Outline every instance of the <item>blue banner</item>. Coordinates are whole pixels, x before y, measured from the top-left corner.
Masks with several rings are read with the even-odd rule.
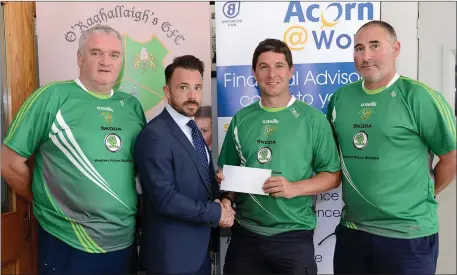
[[[361,78],[357,73],[353,62],[341,62],[339,63],[324,63],[298,64],[294,65],[294,73],[289,82],[290,92],[296,98],[320,110],[325,113],[330,98],[337,89],[345,85],[359,80]],[[218,110],[218,117],[231,117],[239,110],[260,99],[260,92],[256,81],[253,75],[251,66],[247,65],[243,66],[217,66],[217,88]]]

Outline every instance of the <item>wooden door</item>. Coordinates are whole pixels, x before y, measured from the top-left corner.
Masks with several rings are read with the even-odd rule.
[[[31,2],[1,2],[0,11],[0,72],[1,116],[1,139],[3,140],[7,129],[16,113],[25,100],[37,86],[37,71],[34,24],[35,4]],[[36,274],[36,222],[33,217],[30,203],[15,194],[2,178],[1,186],[2,200],[1,208],[2,212],[1,219],[1,274]]]

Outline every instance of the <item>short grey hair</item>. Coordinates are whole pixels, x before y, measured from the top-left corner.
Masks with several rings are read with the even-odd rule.
[[[123,38],[121,34],[118,31],[111,27],[106,25],[97,25],[85,31],[81,36],[79,40],[79,46],[78,51],[81,55],[83,53],[83,49],[85,45],[85,44],[90,36],[95,33],[98,34],[108,34],[116,36],[122,45],[123,45]],[[121,47],[122,54],[124,52],[123,47]]]
[[[362,30],[364,28],[373,25],[378,26],[384,29],[389,34],[393,41],[391,42],[396,42],[397,40],[397,34],[393,26],[386,22],[386,21],[377,20],[373,20],[366,23],[360,27],[356,34]]]

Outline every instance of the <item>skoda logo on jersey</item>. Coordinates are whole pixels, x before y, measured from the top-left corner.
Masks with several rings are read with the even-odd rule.
[[[368,135],[363,131],[361,131],[357,133],[353,136],[353,144],[356,148],[360,150],[364,148],[368,145]]]
[[[276,144],[275,140],[265,140],[267,141],[263,140],[257,140],[257,143],[262,144],[270,145],[271,144]]]
[[[116,152],[120,150],[122,144],[121,140],[119,136],[113,133],[106,135],[104,142],[107,149],[112,152]]]
[[[260,148],[257,153],[257,160],[262,164],[268,163],[271,160],[272,156],[272,152],[270,148],[268,147],[262,147],[264,148]]]

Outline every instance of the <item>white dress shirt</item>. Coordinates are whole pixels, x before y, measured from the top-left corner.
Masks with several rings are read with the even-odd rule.
[[[194,117],[190,118],[179,113],[175,110],[168,104],[165,107],[173,119],[177,124],[183,132],[194,147],[195,148],[192,137],[192,131],[190,127],[186,125],[191,119],[194,119]],[[208,163],[209,165],[209,159],[210,161],[209,154],[208,150],[205,145],[205,150],[207,155]],[[204,139],[203,142],[205,142]]]

